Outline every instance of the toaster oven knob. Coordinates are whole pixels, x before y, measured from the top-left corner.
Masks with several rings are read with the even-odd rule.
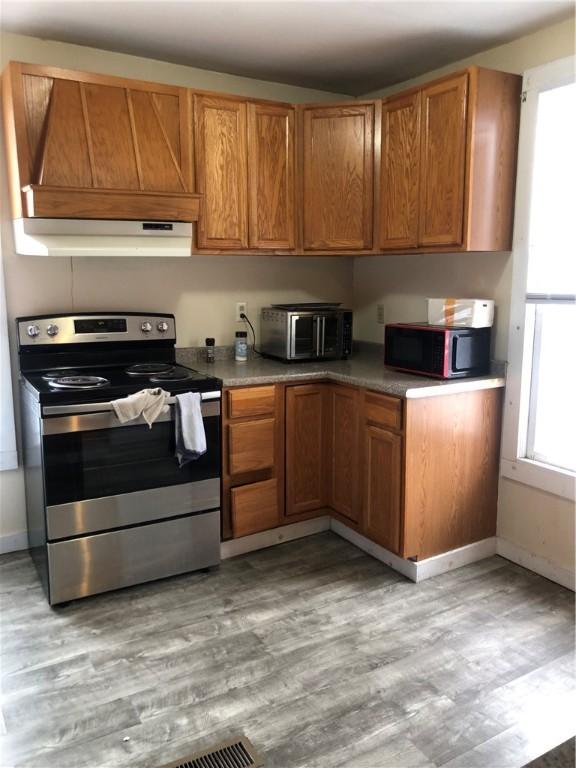
[[[49,324],[46,329],[47,334],[51,337],[53,337],[57,335],[59,331],[59,327],[55,324]]]
[[[29,325],[27,329],[27,335],[33,338],[38,336],[40,334],[40,330],[39,326],[34,324],[35,325]]]
[[[157,324],[157,329],[160,333],[164,333],[168,331],[169,327],[168,323],[166,321],[162,321]]]
[[[146,334],[150,333],[152,330],[152,325],[150,322],[146,321],[141,324],[141,331]]]

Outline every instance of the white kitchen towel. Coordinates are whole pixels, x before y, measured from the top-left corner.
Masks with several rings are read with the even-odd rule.
[[[113,408],[120,422],[123,423],[130,421],[142,416],[151,429],[153,423],[160,415],[169,411],[169,406],[166,401],[171,397],[170,393],[160,388],[147,388],[124,398],[112,401]]]
[[[201,409],[201,393],[188,392],[176,396],[175,418],[176,440],[176,456],[180,466],[196,459],[207,451],[205,432]]]

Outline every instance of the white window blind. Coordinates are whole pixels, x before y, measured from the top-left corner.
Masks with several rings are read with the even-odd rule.
[[[10,360],[6,303],[2,258],[0,249],[0,471],[17,468],[17,455],[15,429]]]

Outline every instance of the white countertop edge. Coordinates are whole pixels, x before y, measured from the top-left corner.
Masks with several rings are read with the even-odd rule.
[[[474,380],[458,381],[447,383],[440,385],[434,385],[418,388],[407,389],[404,397],[411,399],[421,398],[441,395],[446,394],[452,394],[498,388],[503,388],[505,385],[505,378],[501,377],[492,377],[494,378],[483,380]]]

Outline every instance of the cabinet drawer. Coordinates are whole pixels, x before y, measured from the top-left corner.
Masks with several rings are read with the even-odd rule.
[[[382,426],[398,430],[402,430],[402,410],[403,404],[400,398],[383,395],[372,392],[366,392],[364,400],[364,420]]]
[[[273,415],[275,406],[275,385],[267,386],[244,388],[240,389],[228,390],[228,410],[229,418],[237,418]]]
[[[274,441],[275,423],[274,419],[263,419],[255,421],[232,424],[228,426],[228,432],[229,474],[235,475],[274,467]]]
[[[278,506],[277,483],[276,478],[231,489],[231,501],[234,537],[244,536],[275,527],[279,524],[278,513]]]

